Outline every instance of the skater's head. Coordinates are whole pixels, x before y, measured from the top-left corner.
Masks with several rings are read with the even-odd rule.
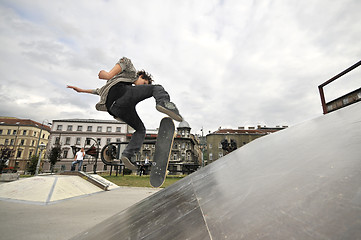
[[[143,70],[137,72],[137,80],[133,83],[136,85],[152,84],[153,81],[152,76],[152,75],[148,73]]]

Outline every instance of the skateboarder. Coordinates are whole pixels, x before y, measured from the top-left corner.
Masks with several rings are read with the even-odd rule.
[[[121,155],[121,160],[128,169],[137,170],[136,162],[130,162],[135,153],[139,151],[143,143],[145,137],[146,129],[142,121],[138,115],[135,108],[138,103],[150,97],[154,97],[156,102],[156,109],[161,112],[166,114],[177,121],[182,121],[183,119],[174,103],[170,102],[170,96],[161,85],[152,85],[153,80],[151,75],[143,70],[137,72],[129,58],[122,57],[109,72],[101,70],[98,75],[99,79],[108,80],[103,87],[95,89],[83,89],[73,86],[66,86],[80,93],[86,93],[95,94],[100,96],[100,100],[96,105],[97,111],[106,111],[115,118],[122,120],[132,127],[135,131],[129,143]]]

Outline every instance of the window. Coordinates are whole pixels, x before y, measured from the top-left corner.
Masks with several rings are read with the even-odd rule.
[[[10,145],[14,145],[14,139],[11,139],[10,141]]]
[[[111,141],[111,138],[107,138],[106,142],[108,145]]]
[[[87,129],[88,132],[92,132],[92,126],[88,126]]]
[[[70,145],[70,137],[66,137],[65,145],[66,143],[66,145]]]
[[[2,135],[3,134],[3,130],[1,129],[0,131],[0,135]]]
[[[68,150],[64,150],[63,154],[63,158],[67,158],[68,156]]]
[[[121,127],[116,127],[116,132],[121,132]]]
[[[102,127],[100,126],[97,127],[97,132],[102,132]]]
[[[77,126],[77,131],[82,131],[82,126]]]
[[[25,141],[22,139],[20,143],[21,146],[23,146]]]
[[[33,151],[30,151],[29,153],[29,157],[30,159],[33,154]]]
[[[81,138],[79,137],[77,137],[76,140],[76,145],[80,145]]]
[[[121,140],[122,139],[118,138],[117,137],[116,142],[121,142]]]
[[[33,139],[32,141],[32,145],[30,146],[34,146],[35,145],[35,141]]]
[[[222,158],[223,156],[223,152],[219,152],[218,156],[219,154],[218,158]]]
[[[55,140],[55,144],[60,144],[60,137],[56,137]],[[34,141],[33,142],[34,144]]]
[[[211,153],[209,153],[209,160],[213,160],[213,154]]]
[[[9,139],[5,139],[5,145],[8,145],[9,143]]]
[[[72,131],[73,127],[72,125],[68,125],[67,127],[67,131]]]
[[[16,135],[17,134],[17,130],[13,130],[13,135]]]
[[[97,138],[97,142],[100,146],[101,144],[101,138]]]
[[[212,149],[212,144],[209,144],[209,149]]]
[[[22,150],[18,150],[17,154],[17,158],[20,158],[22,153]]]
[[[112,131],[112,127],[107,127],[107,132],[111,132]]]
[[[23,134],[24,136],[27,135],[27,130],[23,130]]]
[[[58,125],[57,127],[57,131],[62,131],[62,125]]]
[[[11,130],[9,129],[7,133],[7,135],[11,135]]]

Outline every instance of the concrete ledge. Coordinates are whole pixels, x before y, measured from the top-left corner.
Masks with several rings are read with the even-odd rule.
[[[100,181],[100,180],[95,178],[89,174],[86,173],[81,171],[66,171],[59,174],[62,175],[73,175],[82,177],[82,178],[100,188],[105,191],[107,191],[110,184],[105,182]]]
[[[0,181],[3,182],[9,182],[19,180],[19,175],[20,177],[19,173],[3,173],[2,175],[1,173]]]

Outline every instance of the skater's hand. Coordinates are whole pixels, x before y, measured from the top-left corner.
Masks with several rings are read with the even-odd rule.
[[[75,90],[77,92],[82,92],[82,89],[78,88],[79,87],[67,85],[67,89],[68,88]]]
[[[115,75],[119,74],[122,70],[121,66],[118,64],[117,64],[108,72],[104,70],[101,70],[98,75],[99,79],[109,80],[113,78]]]
[[[90,89],[82,89],[75,86],[73,86],[67,85],[67,88],[70,88],[74,90],[79,93],[87,93],[94,94],[94,90]]]
[[[107,80],[111,79],[109,77],[109,73],[104,70],[101,70],[98,75],[99,79],[103,79]]]

